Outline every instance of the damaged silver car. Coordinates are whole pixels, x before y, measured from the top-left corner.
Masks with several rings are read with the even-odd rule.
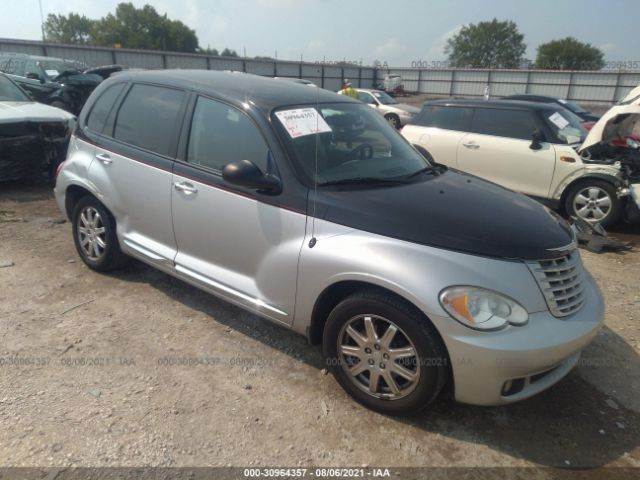
[[[64,159],[71,132],[75,124],[75,116],[63,110],[32,101],[24,91],[5,75],[0,74],[0,182],[28,178],[34,180],[53,179],[57,167]]]

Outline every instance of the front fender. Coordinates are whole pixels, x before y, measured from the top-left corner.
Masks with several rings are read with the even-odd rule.
[[[621,189],[624,185],[624,181],[622,177],[620,169],[615,165],[593,164],[584,164],[582,168],[571,173],[561,180],[552,195],[552,199],[560,201],[564,193],[569,186],[582,179],[594,178],[606,181],[613,184],[616,188]]]
[[[414,305],[430,318],[449,318],[437,299],[443,288],[455,285],[473,285],[497,291],[516,300],[530,313],[548,310],[546,304],[537,284],[525,264],[521,262],[476,256],[413,243],[332,224],[316,219],[316,229],[329,229],[334,226],[337,233],[327,236],[318,236],[317,242],[313,248],[308,248],[306,241],[300,256],[295,316],[293,329],[303,334],[309,326],[317,300],[326,289],[339,282],[356,281],[380,287],[395,293]],[[441,333],[450,329],[451,325],[434,325]]]

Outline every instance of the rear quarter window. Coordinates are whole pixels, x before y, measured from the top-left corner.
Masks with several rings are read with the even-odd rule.
[[[24,71],[25,60],[21,58],[16,58],[9,56],[0,56],[0,71],[4,73],[21,76]]]
[[[103,133],[106,121],[108,116],[115,104],[118,97],[124,88],[125,84],[124,83],[120,83],[108,87],[95,102],[90,112],[86,121],[86,127],[91,131],[95,133]]]
[[[415,125],[427,127],[433,127],[451,130],[462,131],[468,131],[470,128],[471,120],[473,112],[471,108],[463,107],[425,105],[417,117],[411,123]]]
[[[179,127],[178,117],[185,95],[183,91],[166,87],[140,84],[136,84],[129,91],[118,112],[114,132],[114,138],[123,142],[166,156],[172,156],[175,151],[174,139],[176,138],[176,131]]]

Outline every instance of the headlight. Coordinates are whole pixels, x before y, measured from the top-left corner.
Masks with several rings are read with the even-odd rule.
[[[524,325],[528,320],[528,314],[522,306],[510,298],[495,292],[481,288],[466,286],[448,287],[441,292],[439,299],[442,306],[453,318],[468,327],[480,330],[496,330],[504,327],[508,324],[517,325]]]

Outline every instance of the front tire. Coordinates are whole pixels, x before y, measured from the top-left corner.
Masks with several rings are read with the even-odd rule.
[[[580,182],[571,188],[566,197],[565,202],[565,210],[568,215],[580,218],[590,223],[600,223],[604,228],[608,228],[618,222],[623,212],[623,203],[621,199],[617,197],[616,190],[612,184],[602,180],[593,179]]]
[[[323,347],[326,364],[340,385],[358,402],[373,410],[388,414],[405,414],[424,408],[436,397],[443,387],[448,374],[448,358],[440,337],[426,318],[410,306],[390,295],[371,291],[363,291],[350,296],[338,304],[330,314],[324,330]]]
[[[72,219],[74,242],[79,255],[85,264],[94,271],[105,272],[120,268],[127,262],[128,257],[121,251],[116,234],[116,223],[110,212],[95,198],[91,196],[85,196],[80,199],[73,210]]]

